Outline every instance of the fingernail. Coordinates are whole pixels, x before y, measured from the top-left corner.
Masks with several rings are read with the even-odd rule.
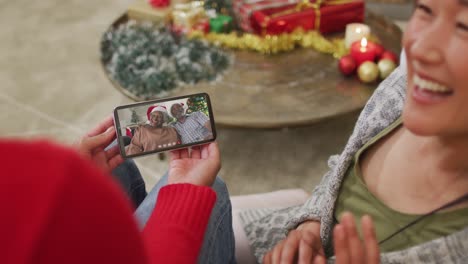
[[[109,127],[105,132],[105,133],[109,133],[109,132],[113,131],[114,128],[113,127]]]

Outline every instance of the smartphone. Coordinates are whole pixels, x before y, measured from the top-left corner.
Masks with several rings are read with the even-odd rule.
[[[216,139],[216,134],[214,118],[209,96],[205,93],[201,93],[182,96],[155,100],[119,106],[114,109],[114,119],[120,151],[123,158],[130,158],[198,145],[209,143]]]

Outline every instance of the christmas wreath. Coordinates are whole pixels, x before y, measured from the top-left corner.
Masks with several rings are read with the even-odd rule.
[[[120,86],[139,98],[148,99],[158,96],[163,96],[169,91],[181,85],[197,83],[201,81],[213,81],[220,77],[221,73],[229,66],[231,57],[220,49],[202,40],[188,39],[184,36],[175,34],[164,25],[160,25],[149,23],[139,23],[131,20],[125,23],[110,29],[103,36],[101,47],[101,59],[110,77],[117,82]]]

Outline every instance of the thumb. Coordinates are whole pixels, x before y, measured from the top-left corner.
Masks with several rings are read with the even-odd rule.
[[[317,255],[314,260],[313,264],[326,264],[326,260],[325,257],[321,256],[322,255]]]
[[[100,147],[104,148],[105,147],[110,144],[115,137],[115,131],[114,127],[110,127],[103,133],[99,134],[95,136],[85,138],[83,142],[84,147],[90,150]]]

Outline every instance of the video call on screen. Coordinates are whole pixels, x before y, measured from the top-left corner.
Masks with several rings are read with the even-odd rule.
[[[214,128],[212,127],[211,112],[209,101],[205,94],[196,95],[157,102],[148,102],[117,109],[117,116],[119,127],[119,137],[120,147],[123,148],[125,155],[130,156],[169,150],[208,141],[214,139]]]

